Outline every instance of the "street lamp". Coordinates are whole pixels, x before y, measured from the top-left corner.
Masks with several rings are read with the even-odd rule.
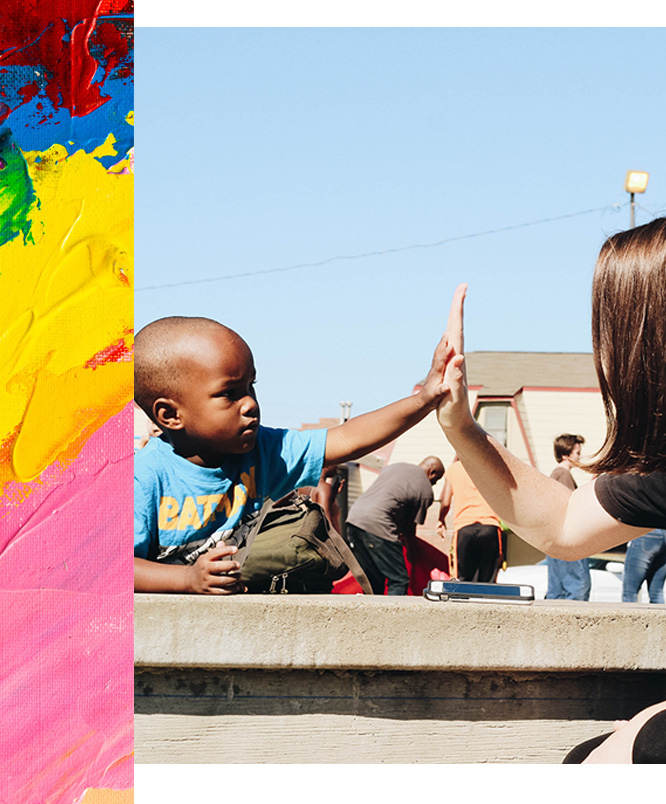
[[[635,193],[644,193],[647,187],[649,176],[648,172],[634,171],[629,170],[626,174],[624,189],[630,193],[630,214],[631,228],[635,228]]]

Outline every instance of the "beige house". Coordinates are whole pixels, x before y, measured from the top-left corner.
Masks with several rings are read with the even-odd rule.
[[[547,475],[556,467],[552,443],[556,436],[566,432],[580,434],[585,438],[583,457],[592,455],[602,444],[605,433],[605,418],[592,355],[587,353],[477,352],[469,352],[466,358],[470,403],[475,416],[482,426],[517,456]],[[444,437],[434,413],[383,449],[383,455],[371,455],[349,468],[348,505],[372,483],[383,465],[399,462],[419,463],[426,455],[436,454],[447,467],[453,460],[454,452]],[[510,538],[507,550],[510,565],[539,561],[542,555],[515,538]],[[438,511],[435,503],[420,534],[430,540],[434,535]],[[574,470],[574,477],[579,485],[589,481],[591,476],[580,470]],[[435,488],[435,497],[440,496],[442,481]]]

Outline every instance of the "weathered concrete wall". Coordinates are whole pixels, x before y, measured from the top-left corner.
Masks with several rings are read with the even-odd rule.
[[[136,761],[156,763],[308,763],[446,763],[479,762],[559,763],[575,743],[612,729],[612,723],[666,697],[666,606],[538,602],[532,605],[432,603],[418,598],[372,598],[349,596],[253,596],[218,598],[138,594],[135,599],[136,667]]]

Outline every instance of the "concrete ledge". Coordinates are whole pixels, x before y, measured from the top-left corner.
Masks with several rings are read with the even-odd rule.
[[[537,601],[530,605],[459,603],[436,603],[413,597],[259,595],[231,597],[208,597],[148,594],[135,596],[135,666],[193,668],[304,669],[470,671],[537,671],[558,672],[585,671],[664,671],[666,667],[666,606],[627,604],[598,604],[561,601]]]
[[[666,606],[539,601],[529,606],[502,604],[433,603],[420,598],[276,595],[202,598],[193,596],[139,595],[135,597],[135,760],[139,763],[560,763],[574,745],[612,730],[613,724],[666,697]]]

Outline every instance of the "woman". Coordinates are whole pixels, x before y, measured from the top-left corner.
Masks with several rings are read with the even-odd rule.
[[[592,295],[592,324],[594,359],[607,419],[606,440],[594,459],[586,468],[598,477],[572,491],[519,460],[478,426],[469,408],[463,356],[463,306],[467,286],[461,284],[455,292],[447,330],[449,353],[445,376],[450,392],[437,410],[440,425],[474,483],[495,512],[523,539],[554,558],[579,559],[634,539],[656,528],[666,528],[666,268],[666,218],[659,218],[646,225],[612,236],[602,247],[595,270]],[[656,707],[666,710],[666,702]]]
[[[603,245],[594,275],[592,312],[594,358],[607,418],[607,433],[604,445],[587,469],[601,475],[573,492],[519,460],[478,426],[469,408],[464,370],[462,321],[465,284],[456,289],[447,330],[450,351],[445,378],[451,392],[438,408],[439,423],[470,476],[493,510],[525,540],[556,558],[579,559],[628,541],[655,528],[666,526],[666,299],[666,218],[660,218],[644,226],[614,235]]]

